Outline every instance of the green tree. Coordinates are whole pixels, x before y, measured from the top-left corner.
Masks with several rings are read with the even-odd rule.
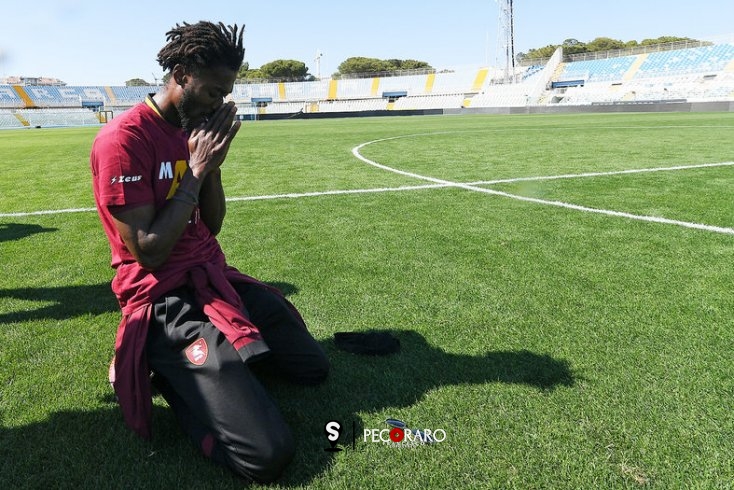
[[[135,78],[128,80],[125,82],[125,86],[129,87],[134,86],[147,86],[151,85],[151,84],[144,80],[140,78]]]
[[[667,36],[663,36],[655,39],[645,39],[640,42],[640,45],[645,46],[661,44],[676,42],[687,41],[691,41],[696,42],[696,40],[689,38],[683,37]]]
[[[375,73],[388,71],[390,65],[386,62],[377,58],[357,57],[350,57],[342,62],[338,67],[338,72],[342,74],[359,73]]]
[[[281,82],[290,81],[303,81],[307,79],[308,75],[308,68],[303,62],[295,60],[289,60],[279,59],[261,66],[260,69],[267,79],[281,81]]]
[[[259,69],[252,69],[244,72],[243,75],[245,76],[238,76],[238,79],[253,80],[263,80],[267,78],[263,71]]]
[[[606,37],[599,37],[586,44],[587,52],[595,52],[615,50],[624,49],[626,44],[622,41]]]
[[[559,46],[557,45],[548,45],[541,48],[530,49],[525,55],[525,59],[537,59],[550,58],[554,53]]]
[[[243,63],[237,75],[237,81],[254,80],[264,80],[281,82],[296,81],[309,81],[314,80],[314,77],[308,73],[308,67],[302,62],[295,60],[289,60],[279,59],[263,65],[259,68],[250,69],[249,63]]]
[[[572,54],[583,53],[588,51],[588,45],[575,39],[572,38],[564,40],[562,46],[564,54],[570,55]],[[555,49],[552,51],[555,52]]]
[[[247,73],[249,70],[249,62],[244,62],[238,71],[237,78],[238,79],[248,78],[247,77]]]
[[[408,59],[409,60],[393,59],[383,60],[375,58],[359,57],[350,57],[342,62],[338,67],[338,73],[342,74],[361,73],[378,73],[402,70],[423,69],[432,69],[431,65],[423,61]]]
[[[392,62],[396,62],[394,65],[396,70],[406,70],[429,69],[433,68],[427,62],[409,59],[405,60],[389,60]]]
[[[564,40],[560,46],[563,48],[564,55],[568,55],[591,52],[627,49],[642,46],[648,46],[675,42],[686,41],[699,42],[693,39],[671,36],[662,36],[655,39],[646,39],[638,43],[635,39],[627,42],[606,37],[599,37],[587,43],[584,43],[572,38]],[[550,57],[560,45],[548,45],[541,48],[531,49],[526,53],[522,53],[517,59],[541,59]]]

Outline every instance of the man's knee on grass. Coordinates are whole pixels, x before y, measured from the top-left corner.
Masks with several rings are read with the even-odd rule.
[[[245,447],[230,447],[220,446],[223,451],[226,464],[236,473],[248,479],[261,483],[267,483],[272,482],[279,478],[293,458],[295,451],[295,446],[290,430],[273,430],[263,434],[255,441],[251,441],[255,444]]]

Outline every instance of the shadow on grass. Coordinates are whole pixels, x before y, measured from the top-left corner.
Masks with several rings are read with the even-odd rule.
[[[292,386],[270,378],[263,379],[290,425],[297,443],[297,456],[277,485],[282,488],[306,486],[328,470],[334,454],[323,450],[329,445],[324,432],[325,422],[338,419],[346,428],[339,441],[346,451],[352,451],[352,421],[356,426],[356,451],[365,446],[361,438],[363,428],[385,428],[381,420],[361,420],[359,413],[408,407],[420,401],[429,390],[448,385],[496,383],[522,384],[542,390],[551,390],[559,386],[573,386],[574,378],[567,362],[527,351],[496,351],[477,356],[448,353],[427,343],[421,335],[412,331],[393,332],[401,341],[401,353],[383,357],[365,357],[338,351],[331,340],[322,343],[332,359],[332,372],[326,383],[317,387]],[[100,401],[105,407],[89,411],[64,411],[52,413],[47,420],[13,428],[0,424],[0,475],[9,488],[61,487],[66,488],[242,488],[245,482],[226,469],[213,465],[197,452],[177,426],[172,411],[158,403],[154,408],[154,437],[152,442],[145,442],[126,429],[111,394]],[[406,421],[417,427],[422,427],[421,421]]]
[[[228,470],[214,465],[200,455],[180,430],[172,412],[158,396],[154,412],[154,441],[143,441],[127,429],[110,387],[109,393],[99,400],[103,408],[52,412],[45,420],[15,427],[8,427],[8,415],[0,410],[0,480],[3,488],[77,488],[104,489],[155,488],[242,488],[244,481]],[[120,309],[108,282],[103,284],[59,287],[0,289],[0,297],[52,303],[35,309],[0,313],[0,323],[42,320],[61,320],[87,314],[95,315]],[[268,282],[288,295],[296,293],[299,288],[287,282]],[[99,372],[106,388],[106,370]],[[3,393],[0,389],[0,407],[3,401]]]
[[[314,388],[289,387],[278,383],[270,387],[300,444],[296,459],[279,483],[285,487],[306,485],[329,467],[333,453],[323,450],[329,446],[324,429],[326,422],[337,419],[344,427],[338,443],[347,451],[364,447],[363,429],[386,429],[384,419],[362,420],[358,414],[412,406],[420,401],[428,391],[444,386],[493,383],[522,384],[544,391],[552,390],[559,386],[574,386],[574,377],[568,362],[528,351],[491,351],[479,356],[449,353],[429,344],[423,336],[411,330],[391,331],[401,342],[401,353],[383,357],[360,356],[342,352],[335,347],[333,340],[322,342],[332,362],[332,371],[326,385]],[[426,428],[425,421],[405,420],[412,428]],[[440,422],[434,429],[445,425]],[[353,434],[352,423],[357,427]]]
[[[34,301],[52,303],[33,309],[25,309],[0,313],[0,324],[14,322],[20,322],[51,319],[62,320],[86,314],[96,315],[108,312],[119,311],[119,306],[111,289],[110,282],[101,284],[53,287],[36,287],[5,289],[0,289],[0,298],[12,298],[27,301]],[[297,293],[298,289],[295,285],[285,282],[267,282],[272,286],[276,287],[287,296]]]
[[[51,414],[47,419],[19,427],[7,428],[4,423],[0,425],[0,478],[4,488],[23,489],[53,488],[106,489],[213,488],[208,483],[216,482],[215,488],[242,488],[242,481],[225,469],[215,466],[198,454],[181,434],[169,409],[156,405],[153,415],[157,434],[153,442],[145,442],[125,428],[119,409],[111,400],[107,407],[89,411],[62,411]]]
[[[334,454],[323,450],[329,446],[324,431],[325,422],[338,419],[346,428],[339,441],[346,451],[352,451],[352,421],[356,426],[356,451],[364,447],[361,436],[363,428],[386,428],[381,420],[362,420],[359,415],[367,412],[408,407],[420,401],[429,390],[448,385],[499,383],[521,384],[542,390],[551,390],[559,386],[573,386],[574,378],[567,362],[527,351],[496,351],[477,356],[449,353],[428,344],[422,336],[412,331],[392,332],[401,340],[402,352],[386,357],[362,357],[337,350],[331,340],[323,343],[332,361],[332,373],[326,383],[317,387],[300,387],[288,385],[271,378],[263,379],[290,425],[297,443],[297,455],[277,486],[287,488],[307,485],[327,472]],[[104,407],[88,411],[62,411],[50,414],[47,420],[13,428],[0,423],[0,475],[9,488],[200,488],[242,488],[245,482],[226,469],[213,465],[197,452],[177,426],[172,412],[158,402],[154,408],[154,439],[146,443],[124,427],[120,412],[110,394],[100,401]],[[422,427],[422,421],[406,421],[417,427]]]
[[[291,386],[269,377],[263,380],[291,426],[297,445],[297,456],[277,485],[284,488],[307,485],[327,471],[334,454],[323,450],[329,445],[323,427],[329,420],[338,420],[345,426],[339,443],[349,452],[354,437],[358,451],[363,428],[386,428],[382,420],[362,420],[359,414],[413,406],[429,391],[447,385],[498,383],[520,384],[543,390],[575,384],[568,362],[528,351],[491,351],[478,356],[450,353],[431,345],[418,332],[403,330],[391,332],[401,340],[401,353],[383,357],[358,356],[338,350],[331,339],[321,342],[332,361],[332,371],[326,383],[316,387]],[[174,488],[200,485],[221,488],[241,488],[244,482],[227,470],[211,464],[194,449],[177,426],[171,410],[158,405],[154,409],[154,438],[152,442],[142,441],[124,427],[119,410],[110,396],[102,402],[106,407],[90,411],[64,411],[52,413],[47,420],[8,429],[0,413],[0,479],[14,488],[63,487],[84,488]],[[59,288],[28,288],[0,290],[0,296],[55,302],[51,305],[27,312],[13,312],[0,315],[0,322],[68,318],[79,314],[112,311],[118,308],[109,286],[105,284]],[[270,283],[289,295],[298,290],[288,283]],[[422,421],[407,421],[411,426],[422,427]]]
[[[36,287],[5,289],[0,289],[0,298],[13,298],[21,300],[51,303],[34,309],[26,309],[0,313],[0,323],[20,322],[51,319],[58,320],[67,319],[86,314],[96,315],[108,312],[119,310],[119,306],[111,290],[109,282],[100,284],[52,287]]]
[[[0,223],[0,242],[12,241],[21,239],[36,234],[57,231],[57,228],[45,228],[40,225],[34,224],[6,223]]]

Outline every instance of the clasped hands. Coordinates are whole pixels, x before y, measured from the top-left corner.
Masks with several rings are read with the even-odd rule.
[[[241,122],[235,119],[237,109],[234,103],[230,101],[220,106],[207,121],[194,129],[191,133],[188,142],[190,155],[189,165],[195,177],[202,179],[209,173],[219,168],[227,155],[231,142],[239,130]]]

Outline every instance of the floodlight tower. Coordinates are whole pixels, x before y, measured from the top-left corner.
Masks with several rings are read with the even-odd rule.
[[[321,59],[323,56],[323,52],[322,54],[321,50],[317,49],[316,56],[314,60],[316,64],[316,69],[317,73],[316,77],[319,81],[321,78]]]
[[[499,29],[500,41],[498,44],[503,50],[505,60],[504,79],[505,83],[511,83],[514,81],[515,67],[514,29],[513,0],[497,0],[499,7]]]

